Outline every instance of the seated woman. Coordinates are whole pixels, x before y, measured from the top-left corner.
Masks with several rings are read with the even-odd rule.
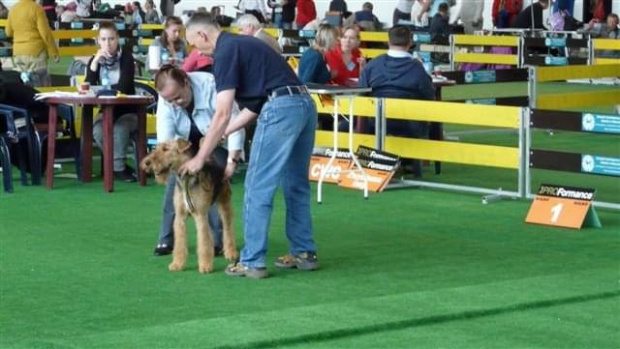
[[[325,58],[326,53],[337,45],[338,33],[337,29],[327,23],[320,26],[317,32],[313,43],[310,49],[306,50],[303,54],[299,62],[298,75],[302,83],[306,84],[310,83],[321,84],[327,84],[333,77],[328,68]]]
[[[357,79],[366,62],[358,47],[360,42],[359,38],[359,34],[357,30],[354,26],[348,26],[343,29],[340,44],[327,52],[325,56],[325,59],[333,77],[332,82],[337,85],[346,86],[357,86]]]
[[[155,75],[155,86],[159,94],[156,118],[157,139],[159,143],[178,138],[190,140],[194,152],[198,151],[201,138],[207,133],[215,110],[216,96],[215,80],[212,74],[201,72],[187,73],[171,66],[165,66]],[[163,211],[163,221],[154,254],[158,256],[166,255],[172,252],[174,244],[173,224],[175,216],[173,201],[173,195],[176,182],[176,176],[172,175],[169,180],[165,191]],[[228,157],[224,157],[226,150],[220,149],[221,158],[214,160],[217,165],[224,169],[224,180],[228,180],[234,172],[241,156],[244,140],[244,131],[237,131],[229,136],[227,140],[228,150]],[[222,229],[216,206],[214,204],[209,211],[209,221],[214,237],[215,255],[221,254],[222,246]],[[233,111],[233,118],[239,113],[236,107]]]
[[[178,17],[170,16],[166,18],[161,36],[156,38],[150,46],[160,46],[160,67],[166,64],[170,64],[178,67],[182,65],[183,61],[187,57],[185,40],[181,38],[180,33],[183,27],[183,21]],[[156,69],[150,65],[147,57],[147,67],[154,72]]]
[[[212,71],[213,59],[210,57],[201,53],[199,50],[193,49],[183,63],[181,69],[186,72],[191,72],[198,71],[207,72],[211,73]]]
[[[119,44],[119,34],[113,22],[101,22],[98,31],[98,40],[99,50],[89,61],[85,80],[92,85],[102,85],[128,95],[135,95],[134,72],[134,60],[130,49],[121,50]],[[130,182],[136,181],[134,170],[125,164],[127,149],[129,143],[130,133],[137,130],[137,108],[130,106],[119,106],[114,109],[114,127],[113,131],[114,143],[114,178]],[[93,125],[93,137],[99,148],[103,150],[103,124],[100,117]]]

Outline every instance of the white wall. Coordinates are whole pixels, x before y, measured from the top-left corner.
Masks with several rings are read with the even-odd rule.
[[[350,0],[346,0],[350,11],[356,11],[360,10],[363,3],[369,1],[374,4],[374,13],[380,20],[390,26],[392,21],[392,14],[397,0]],[[183,0],[174,8],[177,15],[181,14],[184,9],[192,10],[200,6],[204,6],[208,8],[215,5],[224,5],[226,14],[235,18],[235,10],[232,8],[237,4],[238,0]],[[484,19],[484,24],[485,28],[491,28],[492,24],[491,19],[491,8],[492,0],[485,0]],[[330,0],[315,0],[317,9],[319,16],[327,11],[329,7]],[[577,19],[581,19],[583,0],[575,0],[575,14]],[[620,0],[612,0],[612,11],[615,13],[620,13]],[[102,2],[107,2],[111,4],[124,4],[130,0],[102,0]],[[5,5],[10,6],[18,0],[4,0]],[[58,3],[63,4],[70,2],[70,0],[57,0]],[[477,0],[458,0],[456,1],[472,2]],[[529,5],[531,0],[524,0],[525,5]],[[160,0],[155,0],[157,6]]]

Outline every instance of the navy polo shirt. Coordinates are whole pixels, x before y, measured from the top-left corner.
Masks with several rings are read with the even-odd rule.
[[[250,36],[231,34],[227,32],[221,32],[217,41],[214,56],[214,73],[216,84],[216,88],[218,92],[235,88],[238,102],[246,99],[259,98],[266,99],[271,92],[280,87],[302,85],[292,69],[286,62],[275,50],[258,39]]]

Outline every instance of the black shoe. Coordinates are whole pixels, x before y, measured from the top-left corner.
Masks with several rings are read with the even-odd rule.
[[[115,179],[130,183],[132,182],[136,182],[137,180],[134,169],[127,165],[123,171],[114,171],[114,177]]]
[[[163,256],[171,254],[173,250],[173,246],[172,245],[162,244],[158,244],[155,249],[154,251],[154,255],[157,256]]]

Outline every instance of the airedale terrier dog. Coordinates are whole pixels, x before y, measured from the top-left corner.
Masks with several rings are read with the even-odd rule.
[[[215,201],[223,226],[223,245],[224,255],[227,260],[233,261],[237,259],[238,255],[232,223],[233,214],[231,200],[231,189],[228,181],[223,181],[221,176],[217,175],[212,163],[208,163],[203,170],[194,175],[178,176],[174,194],[174,206],[175,210],[174,231],[175,242],[173,252],[173,259],[169,266],[169,271],[180,271],[185,268],[188,251],[187,242],[186,220],[190,214],[194,217],[197,233],[197,245],[198,269],[200,273],[208,273],[213,271],[214,248],[212,235],[207,216],[210,207]],[[176,139],[159,144],[141,163],[141,167],[144,171],[155,174],[155,181],[161,184],[166,184],[171,173],[176,173],[179,167],[192,158],[191,144],[188,140]]]

